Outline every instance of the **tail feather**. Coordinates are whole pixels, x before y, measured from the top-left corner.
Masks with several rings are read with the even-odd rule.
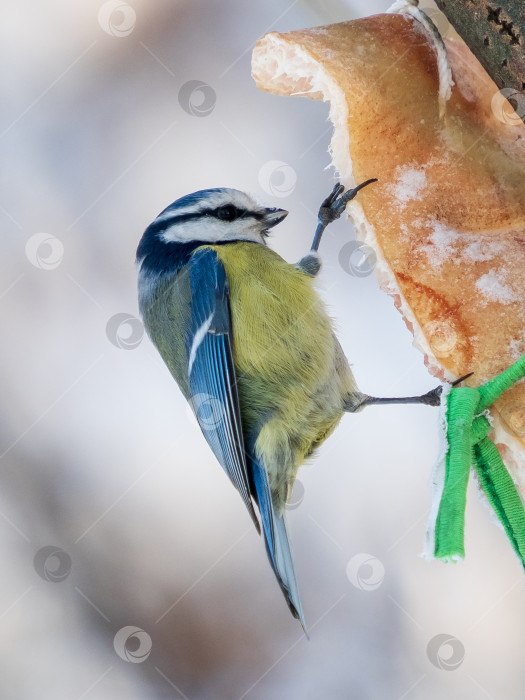
[[[289,541],[285,523],[284,514],[279,515],[274,508],[266,470],[264,466],[254,459],[252,463],[252,473],[256,499],[261,513],[262,526],[268,558],[292,615],[300,621],[306,635],[308,635],[292,559]]]

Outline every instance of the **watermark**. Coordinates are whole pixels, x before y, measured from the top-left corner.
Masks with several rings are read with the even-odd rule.
[[[297,176],[296,172],[292,166],[282,161],[276,160],[272,160],[267,162],[260,168],[258,176],[259,185],[264,192],[273,197],[284,198],[292,194],[295,188],[297,180]]]
[[[305,491],[303,483],[300,479],[296,479],[294,483],[291,495],[286,505],[286,510],[292,510],[298,508],[304,499]]]
[[[525,437],[525,403],[520,401],[514,401],[506,404],[500,411],[500,416],[503,422],[504,428],[511,434],[523,438]]]
[[[47,270],[51,270],[56,268],[61,264],[64,254],[64,247],[61,241],[51,234],[41,232],[35,234],[28,239],[25,248],[25,254],[31,264],[40,269]]]
[[[206,393],[194,394],[189,400],[188,405],[188,416],[193,423],[195,418],[203,431],[215,430],[223,423],[226,417],[225,408],[223,404],[218,398]]]
[[[211,114],[215,107],[216,103],[216,95],[215,91],[211,86],[204,82],[199,80],[190,80],[182,85],[179,91],[178,96],[179,105],[187,114],[197,117],[205,117]]]
[[[377,261],[377,257],[375,251],[369,246],[363,243],[356,241],[349,241],[343,245],[338,256],[339,263],[343,270],[348,274],[355,277],[365,277],[369,275],[373,272]]]
[[[360,553],[353,556],[349,561],[346,568],[346,574],[350,582],[355,587],[361,590],[368,591],[375,590],[380,587],[383,582],[385,574],[385,569],[383,564],[379,559],[368,553]]]
[[[497,119],[505,124],[519,126],[523,124],[523,120],[525,116],[525,94],[513,88],[503,88],[494,94],[491,103],[491,108],[494,115]]]
[[[109,0],[103,3],[98,12],[98,22],[102,29],[109,35],[120,38],[129,36],[132,32],[136,23],[136,14],[134,8],[121,0]]]
[[[464,646],[460,640],[449,634],[438,634],[429,641],[427,647],[427,654],[428,658],[433,665],[440,670],[451,671],[455,670],[462,664],[465,654],[465,650]]]
[[[45,546],[38,550],[35,555],[33,561],[33,565],[36,572],[43,580],[54,583],[64,581],[68,576],[72,567],[72,560],[68,553],[59,547],[50,545],[51,546]]]
[[[134,663],[142,663],[149,657],[152,647],[152,641],[150,635],[139,627],[133,626],[125,626],[116,633],[113,642],[114,648],[119,657],[127,662]]]
[[[439,33],[442,38],[446,37],[451,27],[450,23],[444,13],[436,8],[432,7],[426,7],[419,4],[419,9],[423,11],[426,16],[430,19],[435,26]]]
[[[458,339],[457,334],[452,324],[447,319],[441,320],[437,319],[426,323],[423,327],[423,332],[435,357],[440,358],[449,356],[454,350],[457,344]]]
[[[139,346],[144,336],[144,328],[142,322],[134,316],[128,313],[117,313],[108,320],[106,327],[106,335],[110,342],[116,347],[120,349],[131,350]]]

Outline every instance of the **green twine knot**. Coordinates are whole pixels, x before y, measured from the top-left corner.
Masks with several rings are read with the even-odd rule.
[[[446,398],[447,435],[448,449],[445,459],[445,471],[442,491],[434,529],[434,557],[446,560],[452,560],[464,557],[464,533],[466,494],[471,464],[477,473],[481,487],[503,526],[516,553],[525,568],[525,511],[523,503],[495,445],[488,437],[490,423],[482,413],[505,391],[525,376],[525,355],[502,373],[476,389],[464,387],[452,387]]]

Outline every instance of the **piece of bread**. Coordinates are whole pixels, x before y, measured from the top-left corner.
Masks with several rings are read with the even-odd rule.
[[[467,385],[477,386],[508,367],[525,352],[525,127],[464,43],[447,40],[447,51],[416,15],[405,13],[378,15],[334,25],[281,34],[273,32],[261,38],[253,49],[253,77],[260,88],[281,95],[300,95],[329,102],[334,131],[330,151],[341,182],[348,188],[371,177],[380,181],[364,189],[347,209],[359,239],[374,248],[379,260],[375,271],[382,288],[392,295],[432,374],[448,381],[474,371]],[[502,396],[491,410],[495,441],[521,492],[525,495],[525,382],[520,382]]]

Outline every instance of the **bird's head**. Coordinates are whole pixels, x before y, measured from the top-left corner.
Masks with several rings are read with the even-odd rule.
[[[164,209],[146,229],[137,249],[137,262],[139,273],[139,298],[146,298],[154,288],[157,280],[164,275],[171,275],[188,262],[190,256],[197,245],[224,243],[230,241],[244,241],[264,244],[269,229],[276,225],[284,219],[288,212],[282,209],[266,208],[259,205],[249,195],[234,189],[218,188],[199,191],[180,198]]]
[[[151,236],[164,243],[188,243],[194,241],[217,243],[236,240],[264,243],[268,230],[282,221],[288,212],[282,209],[268,208],[259,205],[246,193],[231,188],[215,188],[196,192],[178,199],[161,212],[145,232],[145,237]]]

